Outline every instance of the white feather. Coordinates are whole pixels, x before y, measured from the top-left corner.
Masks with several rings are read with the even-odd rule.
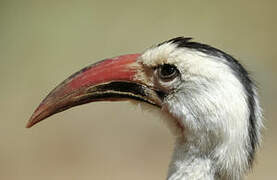
[[[145,51],[137,61],[143,65],[145,69],[137,74],[137,79],[146,79],[154,85],[166,89],[174,87],[177,91],[168,95],[164,101],[163,107],[163,111],[170,114],[170,118],[166,118],[169,122],[169,127],[174,130],[179,129],[176,123],[172,123],[172,117],[184,127],[183,131],[178,133],[175,151],[170,167],[168,176],[170,180],[183,179],[214,179],[218,178],[235,179],[240,179],[248,168],[248,152],[247,148],[250,144],[248,130],[249,124],[249,111],[244,87],[234,74],[227,61],[222,57],[215,57],[196,50],[185,48],[177,48],[175,43],[165,43],[157,47],[153,47]],[[181,74],[180,78],[169,82],[165,82],[159,79],[152,68],[164,64],[173,64],[177,67]],[[258,123],[257,127],[259,142],[260,140],[260,130],[262,126],[261,115],[258,99],[255,97],[256,114]],[[257,96],[256,90],[254,90],[256,96]]]

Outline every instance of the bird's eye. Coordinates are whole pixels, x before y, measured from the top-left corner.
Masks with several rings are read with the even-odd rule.
[[[158,70],[158,74],[161,79],[166,80],[171,80],[175,78],[179,73],[178,69],[173,65],[168,64],[164,64],[164,65],[159,66]]]

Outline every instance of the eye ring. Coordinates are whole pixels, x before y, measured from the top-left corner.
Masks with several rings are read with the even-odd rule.
[[[163,80],[169,81],[174,79],[175,77],[179,75],[179,72],[177,68],[176,67],[176,66],[169,64],[164,64],[158,67],[158,73],[159,77]]]

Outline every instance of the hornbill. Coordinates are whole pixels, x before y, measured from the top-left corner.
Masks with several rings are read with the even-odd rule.
[[[262,117],[262,112],[259,102],[256,88],[247,71],[238,61],[228,54],[218,49],[208,45],[192,41],[191,38],[177,37],[151,47],[141,54],[129,54],[103,60],[86,67],[72,75],[55,88],[40,104],[31,117],[27,125],[28,128],[54,114],[78,105],[96,101],[110,101],[133,100],[150,104],[159,109],[161,113],[165,116],[169,126],[176,136],[176,144],[169,170],[167,179],[171,180],[192,179],[203,179],[207,180],[218,179],[242,179],[252,165],[256,150],[261,141]]]

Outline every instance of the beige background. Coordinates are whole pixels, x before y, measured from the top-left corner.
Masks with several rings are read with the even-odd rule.
[[[17,0],[0,0],[0,80],[1,84],[0,103],[1,122],[0,131],[0,179],[6,180],[15,179],[41,180],[112,179],[165,179],[168,165],[173,147],[174,139],[164,124],[160,122],[159,118],[150,113],[143,113],[128,102],[112,103],[103,102],[84,105],[56,115],[43,122],[34,128],[28,129],[23,128],[35,108],[51,89],[71,74],[85,66],[102,59],[122,54],[140,52],[152,45],[176,36],[186,36],[193,37],[198,41],[210,44],[230,53],[240,60],[251,72],[257,81],[260,88],[261,99],[265,112],[266,130],[264,134],[263,146],[259,153],[253,171],[246,179],[276,179],[276,155],[277,149],[276,138],[277,134],[276,107],[276,74],[277,10],[277,1],[272,0],[226,1],[217,0],[211,1],[190,0],[184,1],[99,1]]]

